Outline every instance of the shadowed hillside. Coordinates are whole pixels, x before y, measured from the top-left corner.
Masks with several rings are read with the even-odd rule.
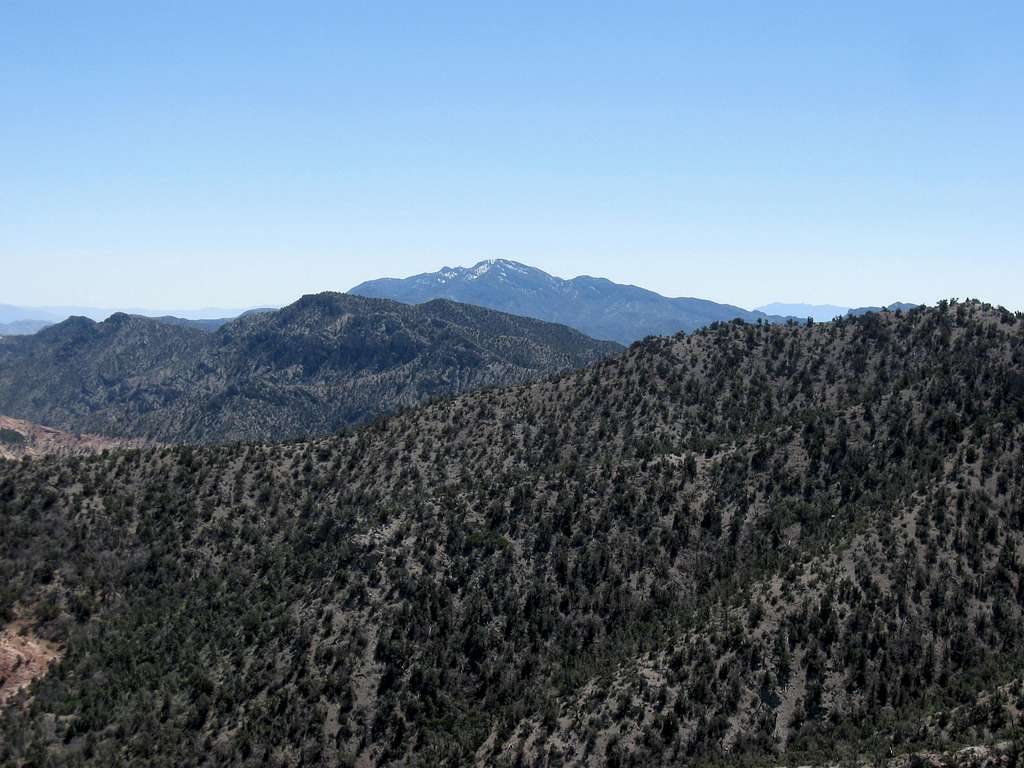
[[[1021,737],[1024,582],[1024,318],[978,304],[942,304],[937,309],[867,315],[815,326],[717,325],[691,336],[646,340],[617,357],[560,378],[431,404],[336,437],[294,444],[165,448],[0,465],[0,552],[0,611],[64,653],[57,667],[13,699],[0,716],[0,764],[197,765],[566,765],[793,764],[958,748]]]
[[[416,307],[340,294],[325,293],[305,297],[282,310],[246,314],[211,331],[118,313],[101,323],[77,316],[30,337],[0,339],[0,412],[75,431],[125,437],[145,437],[164,442],[212,442],[236,440],[267,440],[326,434],[432,397],[468,391],[479,387],[520,383],[584,366],[621,349],[613,343],[595,341],[565,327],[444,301]]]

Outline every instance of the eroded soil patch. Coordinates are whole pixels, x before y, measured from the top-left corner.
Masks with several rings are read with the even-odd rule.
[[[51,643],[24,631],[20,625],[12,624],[0,629],[0,706],[6,704],[10,699],[34,680],[47,672],[50,663],[59,659],[61,654],[57,647]]]

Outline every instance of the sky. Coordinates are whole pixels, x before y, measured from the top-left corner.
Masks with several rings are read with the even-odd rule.
[[[189,2],[2,2],[0,6],[0,303],[189,308],[279,305],[316,290],[345,290],[366,279],[412,274],[499,257],[525,262],[562,277],[588,273],[678,296],[695,296],[751,307],[774,301],[861,305],[970,296],[1024,310],[1024,4],[1018,2],[534,2]]]

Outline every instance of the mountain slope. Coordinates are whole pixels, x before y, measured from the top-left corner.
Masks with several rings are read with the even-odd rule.
[[[106,438],[98,435],[73,435],[58,429],[0,415],[0,458],[11,459],[48,454],[70,454],[91,453],[119,447],[139,447],[144,445],[143,441]]]
[[[630,765],[826,763],[1022,737],[1024,634],[1024,317],[977,304],[871,315],[807,327],[724,324],[687,336],[649,340],[594,366],[556,379],[434,403],[332,438],[296,444],[167,448],[0,466],[0,528],[18,535],[0,537],[0,612],[64,653],[59,666],[13,700],[0,718],[0,764],[47,759],[54,764],[423,765]]]
[[[152,319],[163,324],[170,325],[194,328],[198,330],[209,331],[213,331],[235,318],[223,318],[189,319],[168,315],[162,316],[154,317]]]
[[[119,313],[100,323],[76,317],[31,336],[0,340],[0,412],[75,431],[117,436],[146,437],[162,442],[273,439],[326,433],[429,398],[487,386],[520,383],[583,366],[620,349],[616,344],[595,341],[565,327],[443,301],[412,307],[393,302],[336,294],[308,296],[277,312],[252,313],[210,331]]]
[[[568,325],[594,338],[609,339],[627,344],[650,335],[671,335],[681,331],[690,332],[716,321],[726,321],[738,318],[750,322],[783,320],[765,314],[694,298],[666,298],[654,292],[634,286],[617,284],[605,279],[583,276],[567,280],[554,277],[538,269],[507,260],[481,261],[472,268],[448,268],[403,279],[386,278],[362,283],[351,290],[351,294],[390,299],[406,303],[419,303],[438,298],[444,298]]]

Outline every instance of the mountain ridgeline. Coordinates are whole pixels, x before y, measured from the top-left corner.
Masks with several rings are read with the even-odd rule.
[[[613,343],[596,341],[566,327],[441,300],[417,306],[326,292],[305,297],[278,311],[250,313],[211,329],[168,323],[165,319],[116,314],[101,323],[77,316],[30,336],[0,339],[0,413],[64,429],[120,437],[141,437],[163,442],[213,442],[233,440],[268,440],[325,434],[431,398],[481,387],[516,384],[585,366],[622,348]]]
[[[0,611],[61,660],[0,712],[0,765],[177,765],[544,766],[771,765],[863,759],[1021,738],[1024,693],[1024,317],[978,303],[943,304],[936,308],[853,317],[811,326],[725,323],[689,335],[645,340],[617,356],[553,379],[436,402],[333,437],[289,444],[168,447],[3,464],[0,480],[0,603]],[[306,346],[288,344],[288,354],[305,366]]]
[[[775,303],[756,308],[759,311],[774,315],[779,315],[801,319],[811,319],[817,322],[828,322],[840,316],[856,316],[887,311],[893,312],[897,311],[906,312],[916,308],[921,305],[903,302],[896,302],[885,306],[868,306],[853,308],[831,305],[797,304]]]
[[[448,268],[403,279],[385,278],[362,283],[351,290],[352,294],[390,299],[407,303],[418,303],[443,298],[567,325],[595,338],[613,340],[626,345],[650,335],[670,335],[680,332],[692,332],[713,322],[741,319],[747,322],[784,322],[784,318],[695,298],[668,298],[637,286],[617,284],[603,278],[581,276],[566,281],[532,267],[509,260],[487,260],[468,268]]]

